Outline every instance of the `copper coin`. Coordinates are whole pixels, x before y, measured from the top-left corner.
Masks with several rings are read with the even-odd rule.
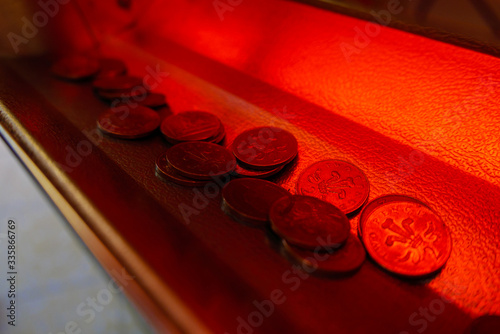
[[[391,195],[386,195],[375,199],[368,203],[363,209],[360,215],[358,226],[358,232],[359,236],[362,236],[363,232],[362,222],[365,222],[367,217],[371,214],[371,212],[379,206],[391,202],[397,202],[402,200],[408,201],[412,201],[420,204],[425,205],[423,202],[417,199],[406,196],[395,194]]]
[[[128,76],[122,75],[123,76],[109,77],[104,77],[96,79],[93,83],[93,87],[100,90],[115,91],[115,90],[122,91],[127,90],[131,90],[135,88],[140,88],[145,89],[143,84],[143,80],[140,78],[132,76]]]
[[[236,166],[236,162],[233,155],[225,148],[213,143],[195,141],[191,142],[186,142],[175,145],[167,151],[167,159],[171,166],[180,174],[193,179],[204,180],[208,180],[214,177],[226,174],[232,172]]]
[[[210,113],[202,111],[185,111],[168,117],[164,119],[161,125],[161,130],[166,139],[173,143],[187,141],[199,141],[206,140],[218,134],[221,123],[218,117]]]
[[[100,67],[100,69],[97,75],[97,78],[108,77],[114,77],[124,75],[127,73],[127,68],[124,62],[118,59],[110,58],[102,58],[98,60]]]
[[[443,267],[451,254],[452,244],[450,232],[443,222],[430,208],[412,198],[400,195],[400,200],[383,203],[374,208],[370,208],[371,213],[362,215],[364,220],[360,221],[362,233],[362,240],[368,253],[380,266],[393,273],[404,276],[415,277],[425,276],[434,273]]]
[[[176,171],[169,163],[166,156],[166,152],[160,155],[156,160],[156,170],[159,175],[165,179],[180,185],[186,186],[197,187],[206,185],[210,181],[202,180],[196,180],[185,177],[176,172]]]
[[[369,193],[369,183],[364,173],[353,164],[339,160],[324,160],[316,163],[307,168],[300,176],[297,185],[297,193],[299,194],[317,197],[323,200],[331,203],[341,209],[344,213],[349,214],[360,208],[367,200]]]
[[[366,259],[366,252],[361,242],[356,236],[351,234],[344,245],[340,248],[336,250],[326,249],[319,246],[314,251],[301,249],[288,243],[286,240],[282,240],[283,247],[287,255],[302,265],[310,268],[318,272],[328,274],[344,274],[351,273],[359,269]]]
[[[299,195],[294,195],[289,197],[285,197],[275,202],[270,211],[270,218],[272,229],[279,235],[291,244],[304,248],[313,250],[318,246],[322,245],[335,248],[341,246],[348,238],[350,229],[350,225],[347,217],[341,210],[329,203],[314,197]]]
[[[483,315],[473,320],[466,332],[468,334],[496,334],[500,333],[500,315]]]
[[[269,177],[277,173],[282,170],[284,166],[282,165],[270,170],[254,170],[242,167],[243,166],[237,165],[233,173],[234,176],[239,177],[261,178],[264,178]]]
[[[79,80],[88,78],[93,76],[100,70],[99,62],[95,59],[91,57],[84,56],[78,55],[74,55],[76,56],[71,56],[58,60],[51,68],[52,73],[57,76],[61,78],[72,80]]]
[[[138,103],[141,105],[151,108],[158,108],[166,105],[166,98],[164,94],[150,92],[152,93],[150,93],[144,97],[139,98],[134,101]]]
[[[291,161],[297,155],[298,149],[298,144],[296,138],[289,132],[280,128],[270,127],[259,127],[245,131],[236,137],[231,146],[234,154],[243,166],[255,169],[271,169]]]
[[[273,203],[284,196],[290,196],[289,192],[283,188],[271,182],[258,179],[244,178],[235,179],[226,184],[222,191],[222,196],[225,204],[240,220],[257,225],[262,225],[267,223],[269,218],[269,211]]]
[[[98,118],[97,124],[100,130],[111,136],[127,139],[140,138],[148,135],[158,128],[160,121],[160,116],[154,111],[148,108],[140,106],[133,108],[111,108],[101,114]]]

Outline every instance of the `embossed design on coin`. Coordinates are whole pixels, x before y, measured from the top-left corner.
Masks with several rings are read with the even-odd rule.
[[[223,204],[226,208],[226,210],[231,216],[235,216],[237,220],[255,225],[263,225],[268,222],[269,210],[273,203],[284,196],[292,196],[289,192],[283,188],[271,182],[258,179],[242,178],[230,181],[222,190]]]
[[[233,171],[236,165],[235,157],[225,148],[216,144],[205,142],[194,141],[177,144],[170,148],[166,153],[168,161],[173,168],[180,174],[187,177],[200,180],[208,180],[214,177],[226,174]]]
[[[100,130],[111,136],[127,139],[140,138],[148,135],[158,128],[160,121],[160,116],[154,111],[148,108],[140,106],[133,108],[124,108],[122,112],[122,108],[109,109],[101,114],[98,118],[97,123]]]
[[[280,236],[285,239],[291,244],[304,248],[313,250],[323,242],[323,246],[327,246],[335,248],[341,246],[346,240],[349,234],[350,228],[349,222],[345,214],[341,210],[329,203],[314,197],[298,195],[285,197],[275,202],[270,211],[270,218],[272,229]]]
[[[397,202],[402,200],[410,202],[414,202],[426,206],[423,202],[417,199],[406,196],[396,194],[391,195],[386,195],[375,199],[368,203],[363,209],[360,215],[358,226],[358,233],[361,237],[363,233],[363,222],[366,222],[366,218],[370,215],[372,211],[376,209],[381,205],[391,202]]]
[[[323,200],[331,203],[341,209],[344,213],[348,214],[353,212],[360,208],[367,199],[369,194],[369,184],[367,178],[361,170],[352,164],[341,160],[324,160],[316,163],[307,168],[301,175],[297,183],[297,191],[299,194],[317,197]]]
[[[210,113],[202,111],[185,111],[168,117],[164,119],[161,126],[161,130],[166,139],[172,143],[176,143],[184,141],[200,141],[212,139],[215,140],[221,130],[221,122],[218,117]]]
[[[280,128],[270,127],[259,127],[245,131],[236,137],[231,146],[233,153],[243,166],[255,169],[272,169],[278,166],[289,162],[297,155],[298,149],[298,144],[296,138],[289,132]]]
[[[428,207],[416,200],[402,195],[397,201],[393,200],[388,202],[378,201],[383,202],[368,214],[362,215],[363,219],[360,223],[362,231],[362,240],[370,256],[382,267],[396,274],[415,277],[428,275],[437,271],[445,264],[451,254],[452,244],[449,230],[439,217]]]

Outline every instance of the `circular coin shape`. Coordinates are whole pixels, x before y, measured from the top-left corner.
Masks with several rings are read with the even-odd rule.
[[[206,180],[232,172],[236,166],[236,162],[233,155],[225,148],[216,144],[205,142],[194,141],[177,144],[170,148],[167,152],[167,159],[171,166],[180,174],[187,177],[200,180]]]
[[[271,182],[259,179],[245,178],[241,178],[230,181],[222,190],[222,196],[224,201],[224,205],[243,222],[250,223],[256,225],[263,225],[267,223],[269,218],[269,211],[274,202],[285,196],[290,196],[289,192],[283,188]]]
[[[243,166],[254,169],[272,169],[278,166],[289,162],[297,155],[298,149],[298,144],[296,138],[289,132],[280,128],[272,127],[259,127],[244,131],[244,132],[238,135],[231,146],[233,153]]]
[[[100,69],[97,75],[97,78],[108,77],[113,77],[123,75],[125,75],[127,71],[127,68],[124,62],[118,59],[110,58],[102,58],[98,60],[100,67]]]
[[[361,242],[356,236],[351,234],[344,245],[337,250],[334,250],[318,246],[314,251],[301,249],[290,244],[285,240],[282,239],[283,247],[287,255],[300,264],[320,273],[329,274],[338,274],[338,275],[351,273],[359,269],[365,260],[366,258],[366,252]]]
[[[391,272],[402,276],[415,277],[425,276],[435,272],[442,268],[451,254],[452,244],[450,232],[440,218],[429,208],[415,199],[400,195],[400,199],[383,203],[380,199],[376,199],[381,204],[374,208],[369,208],[370,214],[362,214],[363,220],[360,221],[362,233],[362,240],[368,253],[377,264]]]
[[[160,121],[160,116],[154,111],[148,108],[140,106],[133,108],[122,108],[111,108],[102,113],[98,118],[97,123],[100,130],[111,136],[127,139],[140,138],[148,135],[158,128]]]
[[[58,60],[51,68],[52,73],[57,76],[61,78],[72,80],[78,80],[85,79],[91,77],[97,73],[100,68],[99,63],[95,58],[84,56],[79,55],[75,56],[71,56]]]
[[[187,141],[201,141],[213,137],[215,138],[219,132],[221,125],[221,123],[218,117],[210,113],[202,111],[185,111],[168,117],[164,119],[161,125],[161,130],[166,139],[173,143]]]
[[[307,168],[301,175],[297,183],[297,194],[306,195],[316,197],[331,203],[341,209],[345,214],[349,214],[360,208],[367,200],[369,193],[369,183],[365,175],[359,168],[352,164],[341,160],[324,160],[316,163]]]
[[[204,180],[196,180],[185,177],[176,172],[176,171],[169,163],[166,156],[166,152],[160,155],[156,160],[156,169],[157,173],[163,177],[163,178],[180,185],[187,186],[198,187],[206,185],[210,181]]]
[[[279,235],[291,244],[307,249],[314,249],[318,246],[322,246],[336,248],[341,246],[349,236],[350,226],[348,219],[342,211],[333,205],[314,197],[299,195],[294,195],[289,197],[285,197],[275,202],[271,208],[269,215],[272,229]]]
[[[500,315],[483,315],[473,320],[466,332],[468,334],[496,334],[500,333]]]
[[[131,90],[138,87],[145,89],[143,85],[143,80],[140,78],[132,76],[128,76],[122,75],[123,76],[109,77],[104,77],[96,79],[93,83],[93,87],[100,90],[112,90],[110,91],[117,90],[121,91],[124,90]]]

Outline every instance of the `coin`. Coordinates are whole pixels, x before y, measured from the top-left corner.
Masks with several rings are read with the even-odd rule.
[[[232,172],[236,165],[235,157],[225,148],[216,144],[212,143],[196,141],[191,142],[186,142],[175,145],[168,150],[166,155],[169,163],[179,174],[193,179],[206,180]]]
[[[236,137],[231,146],[233,153],[242,166],[254,169],[272,169],[289,162],[297,155],[298,149],[297,139],[289,132],[280,128],[270,127],[258,127],[243,132]]]
[[[367,217],[371,214],[371,212],[379,206],[386,203],[393,202],[402,201],[400,200],[411,201],[424,205],[424,203],[417,199],[406,196],[394,194],[392,195],[386,195],[375,199],[366,205],[363,209],[360,215],[358,226],[358,232],[359,236],[362,236],[363,232],[362,226],[362,222],[365,222]]]
[[[369,193],[369,183],[365,175],[359,168],[352,164],[341,160],[324,160],[316,163],[307,168],[301,175],[297,183],[297,193],[299,194],[317,197],[323,200],[331,203],[341,209],[345,214],[349,214],[359,209],[367,200]]]
[[[156,160],[156,170],[159,175],[163,178],[170,181],[180,185],[186,186],[197,187],[206,185],[210,181],[202,180],[196,180],[185,177],[176,172],[176,171],[169,163],[166,156],[166,152],[158,156]]]
[[[451,254],[452,244],[450,232],[441,219],[427,206],[415,199],[400,195],[398,199],[385,202],[382,198],[377,199],[379,205],[375,207],[370,206],[366,209],[371,211],[367,214],[362,211],[360,223],[362,234],[362,240],[368,253],[374,261],[387,270],[395,274],[411,277],[420,277],[434,273],[443,267]]]
[[[288,243],[286,240],[282,240],[284,250],[287,255],[300,264],[311,269],[311,272],[316,271],[319,273],[330,274],[334,274],[338,275],[351,273],[359,269],[364,262],[366,257],[366,252],[361,242],[355,235],[351,234],[344,245],[340,248],[336,250],[326,249],[319,246],[314,251],[301,249]]]
[[[160,116],[154,111],[146,107],[138,106],[134,108],[111,108],[102,113],[98,118],[97,123],[100,130],[111,136],[127,139],[140,138],[148,135],[158,128],[160,121]]]
[[[210,113],[202,111],[185,111],[168,117],[164,119],[161,125],[161,130],[166,139],[172,143],[176,143],[186,141],[199,141],[206,140],[219,134],[220,127],[221,123],[218,117]]]
[[[245,178],[231,180],[223,189],[222,192],[223,202],[230,214],[237,217],[237,220],[256,225],[263,225],[267,223],[269,218],[269,211],[273,203],[282,197],[291,195],[287,190],[271,182],[259,179]]]
[[[465,333],[470,334],[496,334],[500,333],[500,315],[483,315],[473,320],[469,327]]]
[[[145,90],[142,79],[137,77],[132,76],[128,76],[122,75],[123,76],[109,77],[104,77],[94,80],[93,85],[95,89],[107,91],[120,91],[131,90],[135,88],[138,89],[143,89]]]
[[[125,75],[127,71],[127,68],[124,62],[118,59],[112,58],[100,58],[98,61],[100,66],[100,70],[97,74],[97,78],[108,77],[113,77],[118,76]]]
[[[275,232],[291,244],[304,248],[313,250],[318,246],[332,247],[335,248],[339,247],[345,242],[348,237],[350,229],[350,225],[346,216],[340,209],[329,203],[314,197],[299,195],[294,195],[289,197],[285,197],[275,202],[271,208],[269,216],[272,228]]]
[[[254,170],[242,167],[243,166],[237,165],[233,173],[234,176],[239,177],[263,178],[265,178],[273,175],[277,173],[282,170],[284,166],[282,165],[270,170]]]
[[[52,65],[51,70],[53,74],[59,77],[64,79],[75,80],[80,80],[88,78],[94,76],[100,69],[98,61],[94,58],[80,55],[73,55],[75,56],[70,56],[60,59]]]

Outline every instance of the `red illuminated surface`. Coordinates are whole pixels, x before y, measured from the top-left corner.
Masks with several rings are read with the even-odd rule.
[[[425,333],[460,333],[477,314],[500,312],[500,260],[498,137],[499,59],[391,29],[385,28],[347,61],[340,47],[341,43],[354,43],[355,27],[364,29],[366,22],[286,1],[245,1],[225,14],[222,22],[210,1],[147,2],[135,1],[130,14],[119,10],[116,18],[106,14],[114,8],[114,1],[103,1],[97,10],[94,1],[79,1],[101,39],[104,53],[125,59],[131,74],[144,75],[146,66],[159,64],[169,75],[158,87],[174,110],[210,110],[225,124],[228,143],[247,128],[268,125],[285,128],[295,135],[299,144],[299,159],[276,180],[287,189],[293,189],[301,172],[314,162],[327,159],[339,159],[355,163],[366,175],[370,183],[370,199],[386,194],[403,193],[428,202],[452,231],[453,251],[443,271],[427,282],[413,283],[393,277],[367,261],[354,277],[340,280],[319,279],[297,271],[266,242],[262,231],[237,224],[221,212],[217,197],[186,226],[177,205],[192,202],[192,190],[163,183],[154,176],[154,160],[167,146],[160,136],[129,144],[105,139],[83,163],[70,174],[72,180],[113,225],[116,230],[203,323],[213,332],[237,333],[239,317],[245,318],[257,309],[252,302],[268,299],[277,288],[286,298],[254,332],[258,333],[415,333],[422,328],[420,309],[445,304],[443,311],[426,322]],[[77,87],[40,77],[32,81],[35,89],[50,100],[63,93],[55,104],[57,111],[42,113],[37,105],[30,116],[16,115],[57,162],[64,162],[65,152],[59,143],[62,137],[73,147],[83,136],[82,129],[93,129],[100,108],[90,109],[79,104],[85,94]],[[52,122],[63,114],[67,120],[58,124],[59,136],[44,136],[38,124]],[[90,182],[97,175],[106,182]],[[21,85],[1,89],[22,90]],[[144,233],[137,233],[139,220]],[[129,191],[121,191],[125,182]],[[92,228],[99,232],[99,223]],[[86,34],[83,29],[74,34]]]

